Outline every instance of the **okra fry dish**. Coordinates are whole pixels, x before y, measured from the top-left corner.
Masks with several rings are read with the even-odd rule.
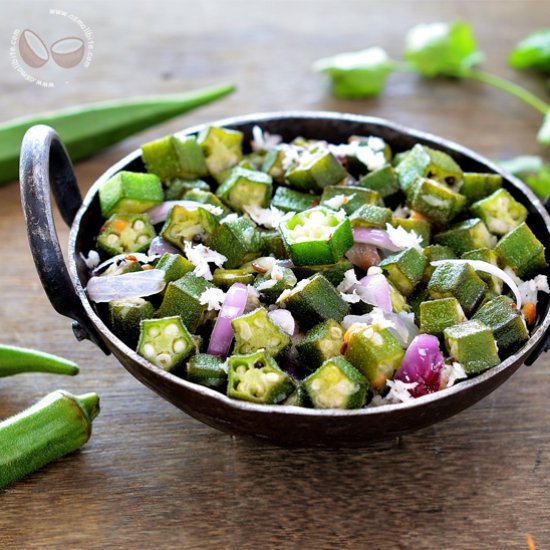
[[[402,402],[445,388],[497,365],[524,345],[536,321],[538,292],[549,293],[544,247],[526,223],[528,210],[505,189],[500,174],[465,172],[447,153],[419,144],[406,151],[393,152],[390,145],[377,136],[350,136],[347,144],[296,138],[289,144],[255,126],[250,145],[239,130],[208,126],[196,136],[170,136],[142,145],[142,157],[147,173],[120,171],[99,188],[99,201],[104,222],[98,230],[96,246],[84,259],[91,273],[86,292],[115,335],[154,366],[242,401],[331,409],[348,409]]]

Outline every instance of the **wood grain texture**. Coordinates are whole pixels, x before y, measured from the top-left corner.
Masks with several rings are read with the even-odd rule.
[[[449,420],[409,436],[361,450],[290,450],[221,434],[182,414],[130,377],[118,363],[86,342],[76,344],[68,320],[54,313],[41,288],[28,249],[16,184],[0,188],[0,248],[3,260],[0,278],[0,324],[5,342],[38,348],[68,357],[82,365],[82,374],[70,379],[41,375],[23,375],[0,382],[0,417],[9,416],[59,386],[75,392],[98,391],[103,401],[91,441],[82,449],[0,493],[0,549],[115,548],[242,548],[525,549],[529,532],[541,550],[550,546],[550,361],[544,356],[531,368],[522,368],[510,381],[479,404]],[[538,114],[508,96],[477,83],[424,82],[413,75],[392,75],[384,95],[372,101],[340,101],[330,98],[324,78],[311,72],[311,64],[317,57],[379,44],[395,57],[401,53],[405,31],[416,23],[460,17],[474,23],[487,68],[522,83],[543,97],[546,92],[543,79],[531,74],[518,74],[506,66],[506,52],[518,39],[547,21],[547,1],[351,1],[271,1],[126,2],[64,2],[63,8],[76,14],[93,29],[96,48],[91,66],[68,85],[45,90],[27,83],[10,67],[8,55],[0,55],[0,120],[48,109],[102,99],[181,91],[230,80],[240,87],[233,96],[129,140],[75,167],[83,191],[110,165],[144,141],[190,125],[232,115],[280,109],[339,110],[381,116],[455,140],[493,159],[541,151],[533,138],[540,121]],[[49,8],[46,3],[3,1],[0,22],[0,43],[6,48],[14,28],[37,28]],[[67,241],[67,230],[56,217],[62,243]]]

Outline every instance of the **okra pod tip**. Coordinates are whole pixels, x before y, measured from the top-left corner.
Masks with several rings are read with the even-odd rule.
[[[21,347],[0,344],[0,377],[8,376],[26,372],[39,372],[75,376],[79,371],[78,364],[53,354]]]

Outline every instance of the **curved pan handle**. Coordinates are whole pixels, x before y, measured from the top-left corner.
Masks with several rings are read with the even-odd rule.
[[[89,339],[101,348],[105,353],[110,353],[91,323],[76,293],[63,258],[53,218],[50,197],[50,188],[65,223],[70,226],[82,202],[81,196],[70,159],[64,146],[56,132],[50,126],[38,125],[29,129],[23,138],[20,163],[20,186],[22,203],[27,229],[28,238],[35,265],[43,287],[52,305],[57,312],[74,320],[73,331],[78,340]]]

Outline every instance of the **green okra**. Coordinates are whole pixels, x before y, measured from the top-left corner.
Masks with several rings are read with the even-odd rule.
[[[210,192],[210,186],[204,181],[200,179],[194,180],[190,180],[179,178],[175,178],[168,181],[164,182],[164,196],[165,200],[177,200],[182,199],[187,192],[192,191],[201,191]]]
[[[490,248],[496,243],[496,239],[492,236],[484,222],[479,218],[472,218],[453,225],[445,231],[438,233],[434,238],[435,242],[450,247],[458,256],[472,250],[482,248]]]
[[[300,281],[293,289],[284,291],[278,299],[277,304],[290,310],[299,323],[301,328],[307,330],[319,323],[331,319],[341,322],[349,312],[349,305],[342,299],[340,294],[328,280],[320,272],[311,277]]]
[[[127,298],[125,299],[113,300],[108,303],[109,313],[109,325],[113,333],[127,345],[134,350],[139,338],[141,321],[148,318],[152,318],[155,312],[154,307],[151,303],[142,298]]]
[[[318,369],[303,380],[302,386],[314,408],[323,409],[352,409],[364,407],[368,386],[366,378],[342,356],[338,356],[326,360]]]
[[[354,267],[352,263],[344,257],[340,260],[333,264],[296,266],[292,269],[299,280],[308,278],[318,273],[320,273],[335,287],[339,285],[342,281],[344,279],[345,273]]]
[[[186,274],[194,270],[195,266],[183,256],[179,254],[165,253],[159,259],[154,268],[164,271],[165,273],[164,279],[167,283],[178,280]]]
[[[238,354],[247,354],[261,350],[264,350],[272,356],[276,356],[291,344],[289,336],[278,327],[270,318],[265,308],[261,307],[260,308],[232,320],[231,323],[235,336],[235,345],[234,352]]]
[[[526,207],[514,199],[510,193],[504,189],[499,189],[489,196],[478,201],[471,205],[471,210],[484,221],[490,231],[496,235],[504,235],[519,225],[527,219],[528,212]]]
[[[227,369],[223,360],[216,356],[204,353],[200,353],[193,356],[187,363],[186,372],[187,379],[192,382],[214,389],[225,391],[227,384]]]
[[[345,178],[347,172],[338,161],[332,153],[325,149],[315,147],[302,154],[297,164],[289,169],[285,174],[290,186],[301,191],[307,191],[320,192],[323,188],[336,184]]]
[[[210,174],[215,177],[230,168],[238,164],[243,157],[242,144],[244,136],[242,132],[226,128],[214,127],[205,127],[198,135],[197,140],[203,150],[206,160],[206,164]]]
[[[319,367],[326,360],[336,356],[340,355],[344,340],[344,328],[332,318],[315,326],[307,332],[305,336],[297,346],[298,353],[304,365],[309,371]]]
[[[296,383],[278,365],[271,355],[264,351],[259,351],[251,354],[233,355],[228,360],[228,382],[227,395],[236,399],[257,403],[270,404],[280,403],[287,399],[296,389]]]
[[[502,187],[502,178],[499,174],[481,173],[464,173],[462,182],[459,186],[459,192],[466,197],[468,204],[473,203],[490,195],[498,189]]]
[[[421,218],[399,218],[393,217],[391,222],[394,227],[402,227],[408,232],[414,231],[420,238],[420,245],[423,247],[429,246],[431,239],[431,225],[429,221]]]
[[[87,442],[91,434],[92,422],[99,412],[99,397],[94,392],[76,396],[59,389],[49,394],[27,409],[5,420],[0,423],[0,488],[3,488],[57,459],[78,449]]]
[[[156,366],[168,372],[173,372],[183,365],[186,360],[196,351],[195,342],[193,338],[179,316],[173,316],[156,319],[146,319],[141,322],[141,329],[137,349],[137,353]]]
[[[86,158],[115,143],[133,134],[220,98],[232,92],[234,88],[230,84],[197,90],[182,94],[119,100],[80,106],[69,109],[35,115],[19,119],[0,125],[0,184],[14,180],[19,172],[20,145],[25,132],[34,125],[43,124],[50,126],[58,133],[65,145],[73,162]]]
[[[407,296],[411,294],[417,284],[421,281],[428,262],[425,256],[415,248],[407,248],[402,251],[389,256],[380,262],[379,265],[387,274],[388,279],[403,295]]]
[[[325,187],[320,198],[320,205],[328,207],[335,210],[343,209],[347,215],[351,215],[355,211],[362,206],[366,204],[375,205],[379,202],[380,196],[376,191],[366,188],[348,185],[334,185]]]
[[[217,196],[229,207],[238,212],[243,213],[246,206],[250,206],[267,207],[271,198],[272,190],[272,179],[270,175],[260,171],[237,167],[231,171],[230,175],[219,187],[216,192]]]
[[[27,372],[35,372],[59,374],[70,375],[76,375],[79,371],[78,365],[73,362],[52,354],[27,348],[0,344],[0,377],[4,377]]]
[[[358,186],[374,190],[383,198],[390,196],[400,190],[399,181],[395,172],[395,168],[391,165],[387,165],[369,173],[361,178],[356,184]]]
[[[342,258],[347,250],[353,245],[353,236],[350,221],[341,210],[336,212],[323,206],[319,206],[297,214],[285,220],[278,225],[285,247],[290,257],[295,265],[308,265],[331,264],[336,262]]]
[[[100,249],[111,256],[125,253],[138,252],[145,252],[148,248],[152,240],[155,236],[155,231],[146,214],[113,214],[109,219],[102,230],[97,240],[97,244]]]
[[[196,244],[201,243],[207,239],[214,231],[218,225],[218,222],[213,214],[204,208],[200,207],[193,210],[177,204],[171,208],[160,232],[161,236],[167,241],[184,252],[186,241]]]
[[[178,137],[173,135],[170,135],[142,145],[142,158],[147,169],[151,173],[155,174],[163,180],[168,180],[179,177],[191,179],[206,176],[208,172],[203,152],[195,136]]]
[[[320,196],[294,190],[287,187],[280,186],[276,190],[271,201],[271,206],[273,206],[284,212],[299,212],[314,207],[319,201]]]
[[[139,214],[145,212],[149,209],[163,202],[163,191],[160,179],[154,174],[148,174],[125,171],[121,171],[105,182],[100,188],[98,193],[102,215],[103,217],[108,218],[113,214],[117,213],[122,214]]]
[[[441,151],[419,144],[417,144],[404,156],[402,161],[397,165],[396,170],[401,189],[407,193],[417,178],[428,178],[432,180],[452,186],[459,183],[462,179],[463,175],[462,171],[458,165],[451,156]]]

